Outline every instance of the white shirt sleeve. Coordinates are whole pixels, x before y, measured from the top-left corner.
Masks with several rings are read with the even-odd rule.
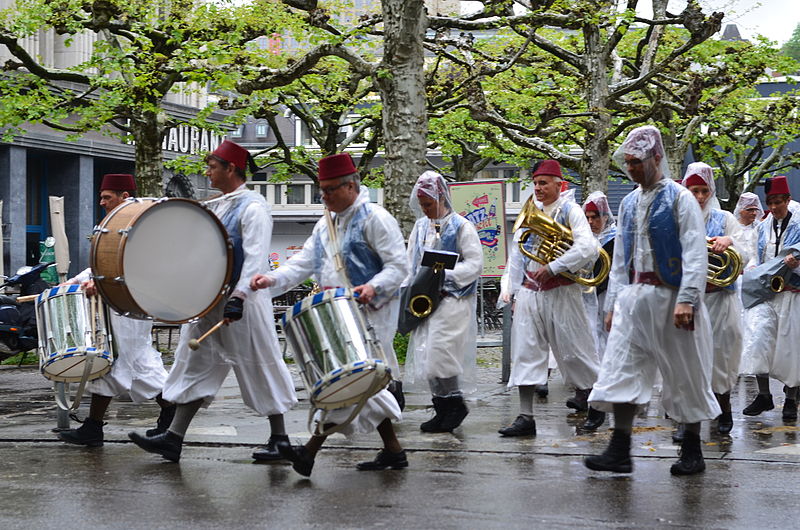
[[[636,214],[633,212],[624,212],[620,203],[618,214],[618,228],[615,237],[611,268],[609,275],[609,282],[607,287],[605,304],[603,310],[607,313],[613,311],[614,304],[617,294],[622,287],[630,283],[628,271],[629,264],[625,262],[623,236],[623,231],[620,227],[625,226],[623,220],[623,216]]]
[[[501,289],[504,294],[506,292],[512,295],[516,294],[519,290],[523,282],[525,273],[525,262],[524,257],[519,248],[519,239],[524,229],[519,229],[513,235],[510,247],[508,250],[508,258],[505,271],[501,279]]]
[[[242,238],[243,260],[241,274],[232,294],[241,298],[245,299],[250,291],[249,282],[255,274],[263,273],[267,270],[268,254],[270,248],[273,223],[271,214],[268,204],[260,201],[253,201],[245,208],[240,220]]]
[[[67,280],[66,283],[71,284],[81,284],[92,279],[91,268],[86,268],[75,276]]]
[[[708,257],[703,216],[699,206],[697,202],[688,190],[681,190],[676,200],[676,211],[675,215],[682,249],[682,277],[676,303],[688,303],[697,306],[705,290],[708,265]]]
[[[573,205],[569,212],[569,221],[573,239],[573,245],[561,256],[548,264],[551,271],[554,275],[567,271],[574,273],[595,262],[599,255],[599,244],[594,236],[581,208]]]

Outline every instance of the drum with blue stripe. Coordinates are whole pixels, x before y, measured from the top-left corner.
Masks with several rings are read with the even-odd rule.
[[[109,371],[113,362],[111,339],[108,329],[105,312],[102,308],[102,304],[98,298],[96,311],[92,311],[92,305],[78,284],[59,286],[46,290],[39,295],[36,302],[40,371],[48,379],[61,382],[81,382],[87,369],[87,363],[90,363],[87,380],[97,379]]]
[[[332,288],[309,296],[297,303],[283,315],[282,322],[287,341],[299,366],[312,403],[317,408],[331,410],[351,405],[380,391],[391,381],[391,373],[376,338],[372,334],[351,290],[343,288]]]

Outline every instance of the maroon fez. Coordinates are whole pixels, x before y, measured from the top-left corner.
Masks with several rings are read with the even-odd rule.
[[[562,175],[561,167],[558,161],[550,159],[539,162],[539,163],[534,166],[534,171],[532,177],[535,177],[541,175],[550,176],[561,179]]]
[[[130,174],[107,174],[103,176],[99,189],[101,190],[120,191],[136,191],[136,186],[134,176]]]
[[[595,203],[590,201],[585,204],[584,208],[584,212],[586,213],[593,212],[597,212],[599,216],[600,212],[600,211],[598,207]]]
[[[694,174],[685,179],[685,187],[688,188],[692,186],[708,186],[708,184],[700,175]]]
[[[210,155],[213,156],[232,164],[241,170],[246,171],[248,166],[249,151],[235,143],[225,139]]]
[[[764,184],[765,194],[766,196],[775,195],[790,194],[790,191],[788,185],[787,177],[783,176],[777,176],[770,179],[766,179]]]
[[[325,157],[319,160],[318,169],[318,177],[320,181],[333,179],[350,175],[357,173],[356,169],[350,154],[346,153],[341,153]]]

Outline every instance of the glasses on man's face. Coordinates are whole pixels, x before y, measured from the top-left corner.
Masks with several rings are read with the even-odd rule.
[[[348,182],[350,181],[346,181],[339,184],[332,186],[324,187],[320,186],[319,191],[320,195],[329,195],[335,191],[336,190],[350,183]]]
[[[652,157],[647,157],[643,159],[627,159],[624,161],[625,165],[630,166],[638,166],[642,164],[643,162]]]

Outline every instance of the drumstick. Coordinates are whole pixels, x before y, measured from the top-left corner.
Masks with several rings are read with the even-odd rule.
[[[34,301],[40,295],[37,294],[33,295],[29,295],[17,297],[16,300],[17,303],[22,303]]]
[[[226,323],[224,319],[217,323],[200,337],[197,339],[193,339],[189,340],[188,345],[191,350],[196,350],[200,347],[200,343]]]

